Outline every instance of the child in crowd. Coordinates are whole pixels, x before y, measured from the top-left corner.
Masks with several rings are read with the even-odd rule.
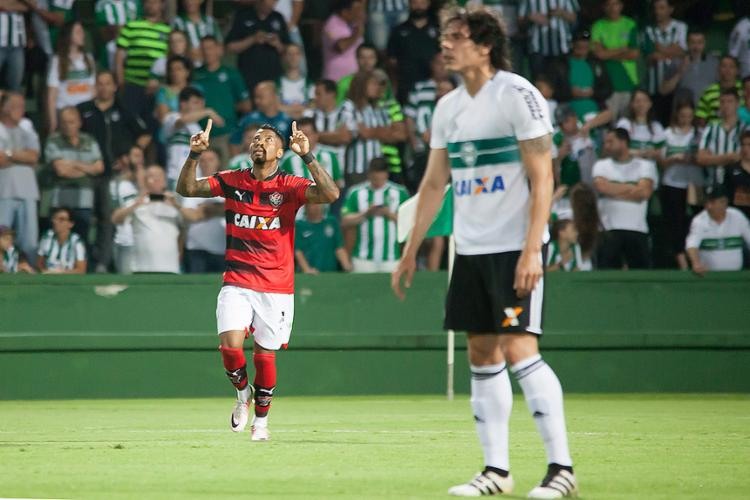
[[[555,90],[553,82],[545,75],[539,75],[534,81],[534,85],[546,100],[549,108],[549,115],[553,120],[553,125],[556,125],[555,119],[558,102],[554,97],[555,95]]]
[[[552,240],[547,251],[546,267],[547,271],[573,271],[586,270],[590,269],[590,263],[584,263],[580,246],[577,241],[578,235],[575,225],[571,219],[560,219],[553,224],[552,229]]]
[[[16,273],[20,272],[29,273],[35,273],[35,271],[28,262],[25,257],[14,245],[15,233],[12,228],[5,226],[0,226],[0,273]]]

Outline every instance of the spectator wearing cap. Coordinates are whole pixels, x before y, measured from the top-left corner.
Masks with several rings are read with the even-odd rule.
[[[14,244],[15,232],[8,226],[0,226],[0,273],[16,273],[20,272],[29,273],[35,273],[35,271],[29,264],[26,258]]]
[[[344,246],[339,223],[334,217],[325,215],[324,205],[318,204],[310,204],[305,207],[304,218],[296,222],[295,243],[295,260],[300,270],[306,274],[317,274],[321,272],[329,272],[336,271],[340,268],[347,272],[352,270],[351,259]]]
[[[322,38],[323,66],[323,78],[336,81],[357,71],[356,50],[364,41],[365,7],[366,2],[362,0],[336,0],[333,5],[333,12],[324,23]]]
[[[739,210],[750,220],[750,130],[745,130],[740,137],[740,158],[739,162],[730,165],[726,174],[725,184],[730,205]]]
[[[226,38],[226,45],[229,52],[237,55],[237,67],[244,78],[248,88],[252,93],[257,83],[268,80],[275,81],[282,75],[281,56],[285,47],[290,41],[286,23],[282,15],[274,10],[276,0],[256,0],[253,5],[241,8],[235,13],[231,29]]]
[[[720,119],[709,123],[703,130],[696,159],[697,164],[707,169],[707,185],[724,183],[726,166],[738,162],[740,158],[739,151],[739,141],[743,126],[738,118],[739,97],[736,90],[731,87],[722,90],[719,100],[719,113]]]
[[[636,22],[631,18],[622,15],[623,4],[622,0],[606,0],[604,4],[605,17],[596,21],[592,26],[591,34],[594,56],[603,61],[614,91],[606,103],[616,119],[624,113],[630,99],[630,94],[639,84],[637,61],[640,55]]]
[[[38,135],[29,121],[24,118],[25,110],[25,101],[22,94],[14,92],[4,92],[0,98],[0,224],[14,228],[18,235],[18,243],[22,252],[30,256],[35,254],[38,236],[37,205],[39,198],[39,190],[35,172],[39,158],[40,148]]]
[[[705,89],[715,81],[715,76],[718,72],[719,60],[715,55],[706,53],[706,38],[705,33],[692,28],[687,35],[687,56],[681,59],[674,59],[666,66],[664,76],[660,83],[659,94],[668,95],[674,93],[674,100],[678,102],[686,100],[692,103],[694,107],[698,105],[699,100]]]
[[[53,174],[51,198],[51,205],[55,207],[69,207],[78,234],[87,246],[91,221],[94,214],[95,198],[95,178],[105,171],[100,148],[95,138],[91,135],[81,131],[82,121],[78,109],[74,107],[67,107],[60,111],[59,119],[60,125],[59,130],[48,138],[45,147],[45,156],[47,163]]]
[[[255,109],[241,118],[236,128],[232,133],[230,139],[230,149],[233,155],[239,154],[242,141],[242,135],[245,128],[251,124],[260,124],[269,123],[279,130],[286,141],[290,134],[290,118],[281,110],[280,101],[274,81],[262,81],[256,86],[254,92],[254,97]]]
[[[643,53],[647,60],[648,68],[648,91],[654,102],[655,113],[658,120],[663,124],[667,124],[670,118],[672,100],[673,96],[671,92],[661,93],[661,85],[668,67],[674,62],[680,64],[687,51],[687,25],[683,22],[673,19],[673,0],[655,0],[652,4],[655,23],[646,27],[644,33]]]
[[[201,39],[200,45],[204,63],[202,67],[195,70],[193,77],[193,86],[201,90],[205,98],[207,107],[213,109],[222,117],[224,122],[222,126],[214,125],[211,132],[211,145],[220,151],[224,160],[230,158],[229,138],[231,133],[238,124],[238,114],[245,114],[251,111],[250,95],[244,80],[238,70],[233,67],[222,64],[224,50],[222,45],[215,37],[207,36]]]
[[[703,89],[696,110],[696,117],[700,125],[703,126],[717,119],[721,119],[720,106],[720,100],[722,95],[725,90],[734,90],[738,97],[739,105],[744,103],[742,84],[738,77],[738,63],[733,57],[726,55],[720,59],[718,69],[718,80]]]
[[[594,186],[600,197],[599,210],[605,231],[599,249],[598,267],[605,269],[621,269],[625,263],[628,269],[641,269],[649,267],[649,249],[647,216],[648,202],[658,182],[658,175],[654,162],[631,155],[629,134],[626,129],[616,128],[605,133],[604,146],[605,153],[610,157],[597,161],[593,168]]]
[[[441,31],[432,0],[409,0],[409,16],[407,20],[397,26],[391,31],[387,49],[389,66],[391,74],[395,74],[398,83],[396,97],[399,103],[406,104],[409,93],[417,82],[426,79],[430,76],[430,65],[433,58],[440,50],[438,38]]]
[[[686,250],[694,272],[701,275],[708,271],[730,271],[742,269],[743,261],[743,248],[750,248],[750,222],[741,211],[728,206],[728,197],[724,188],[719,185],[707,187],[705,209],[694,217],[686,241]]]
[[[52,228],[47,231],[39,243],[37,262],[37,268],[44,274],[86,274],[87,258],[86,249],[83,239],[76,233],[72,232],[74,225],[73,211],[68,208],[56,208],[52,210],[51,217]]]
[[[519,18],[520,24],[528,26],[529,46],[529,60],[532,77],[536,78],[543,73],[551,77],[558,73],[563,59],[570,51],[571,35],[572,28],[575,24],[580,7],[577,0],[538,1],[526,0],[520,0]]]
[[[179,93],[179,112],[170,113],[165,116],[163,123],[163,131],[167,146],[167,173],[168,185],[171,189],[175,185],[183,164],[190,151],[190,137],[204,129],[207,119],[211,119],[221,127],[224,123],[223,118],[212,109],[205,106],[204,95],[198,90],[192,87],[186,87]]]

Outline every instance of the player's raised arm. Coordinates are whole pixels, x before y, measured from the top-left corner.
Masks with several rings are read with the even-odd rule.
[[[196,168],[201,155],[209,146],[209,136],[213,121],[209,118],[206,130],[192,136],[190,140],[190,153],[183,166],[178,179],[176,187],[177,194],[187,197],[212,197],[210,186],[207,178],[196,179]]]
[[[296,121],[292,121],[292,134],[290,138],[290,148],[303,159],[315,182],[315,184],[308,187],[305,193],[307,203],[332,203],[338,199],[340,195],[340,190],[336,183],[323,167],[322,168],[310,150],[309,141],[303,132],[297,129]]]
[[[430,149],[427,168],[418,191],[419,197],[416,210],[414,225],[406,244],[400,261],[391,278],[391,287],[398,298],[404,300],[405,294],[401,288],[401,279],[403,275],[405,288],[409,288],[416,268],[416,257],[419,248],[442,203],[446,185],[450,177],[450,170],[447,149]]]
[[[530,185],[530,215],[525,244],[517,265],[514,287],[519,297],[523,297],[532,292],[543,273],[541,255],[541,250],[544,233],[549,217],[554,182],[553,177],[551,153],[551,135],[547,134],[540,137],[528,140],[519,141],[519,147],[522,161],[525,167]]]

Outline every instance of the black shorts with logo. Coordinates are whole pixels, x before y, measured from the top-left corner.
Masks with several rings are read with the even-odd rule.
[[[444,328],[475,333],[513,333],[528,332],[538,334],[542,334],[542,316],[544,284],[542,277],[532,293],[524,298],[519,300],[513,287],[517,262],[521,251],[512,251],[502,253],[479,255],[456,255],[453,271],[446,300],[446,312]]]

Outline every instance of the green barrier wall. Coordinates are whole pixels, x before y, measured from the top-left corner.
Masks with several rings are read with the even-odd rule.
[[[209,396],[230,394],[216,346],[214,307],[220,280],[219,276],[0,276],[0,399],[32,398]],[[750,392],[750,273],[720,273],[701,279],[682,272],[599,272],[549,275],[546,282],[545,333],[541,343],[546,360],[556,369],[567,391],[657,391]],[[289,350],[278,355],[280,372],[279,391],[286,394],[440,393],[445,389],[445,334],[441,329],[443,300],[447,279],[444,273],[419,273],[405,303],[395,300],[388,289],[388,275],[341,275],[299,276],[297,283],[295,326]],[[464,335],[457,335],[456,390],[469,391]]]

